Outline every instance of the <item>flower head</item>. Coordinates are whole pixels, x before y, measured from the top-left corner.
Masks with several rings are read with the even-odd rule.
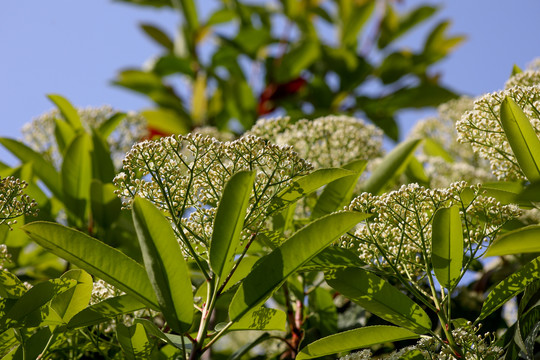
[[[234,173],[245,170],[252,170],[256,172],[254,190],[251,196],[244,225],[244,238],[260,229],[266,217],[267,208],[273,198],[290,184],[295,177],[307,174],[313,167],[299,156],[291,147],[275,145],[255,136],[245,136],[232,142],[221,142],[211,137],[198,134],[187,134],[168,137],[153,141],[146,141],[135,144],[124,160],[124,172],[117,175],[114,181],[118,189],[117,194],[124,199],[124,207],[129,207],[135,196],[147,198],[166,213],[182,239],[194,244],[201,255],[206,253],[211,238],[214,216],[225,185]]]
[[[292,124],[289,118],[261,119],[252,128],[249,133],[267,139],[280,145],[291,145],[304,158],[310,161],[315,168],[332,167],[339,167],[353,160],[360,159],[372,159],[382,155],[382,131],[373,125],[368,124],[361,120],[346,116],[328,116],[312,120],[302,119]]]
[[[15,217],[16,218],[22,215],[32,215],[36,216],[38,212],[37,208],[37,203],[22,191],[27,187],[27,183],[11,176],[3,178],[0,178],[0,225],[5,223],[11,228],[12,224],[16,223]]]
[[[498,179],[510,181],[526,179],[512,151],[502,127],[499,113],[501,103],[507,96],[514,100],[523,110],[530,120],[536,134],[540,137],[540,84],[535,86],[525,87],[516,86],[503,91],[487,94],[475,101],[473,110],[466,112],[456,126],[459,133],[458,140],[463,143],[471,144],[474,151],[480,156],[490,161],[492,171]]]

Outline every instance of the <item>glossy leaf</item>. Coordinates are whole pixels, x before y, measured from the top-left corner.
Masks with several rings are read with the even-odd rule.
[[[406,329],[390,326],[381,325],[379,326],[370,326],[347,331],[329,336],[318,340],[301,349],[296,358],[297,360],[310,359],[352,350],[371,347],[373,345],[390,342],[420,338],[417,334]]]
[[[254,172],[243,171],[235,174],[229,179],[224,188],[222,196],[216,213],[210,246],[209,257],[211,268],[218,278],[218,287],[222,284],[234,265],[235,257],[241,238],[241,234],[252,189],[255,176]]]
[[[286,313],[280,310],[262,307],[247,313],[230,327],[229,327],[228,331],[257,330],[272,330],[285,331],[287,317]],[[216,327],[216,331],[220,331],[220,323]]]
[[[90,301],[91,295],[92,295],[93,283],[92,277],[84,271],[79,269],[72,269],[62,275],[60,279],[71,279],[76,281],[76,285],[70,289],[54,298],[51,303],[51,307],[60,317],[66,323],[75,315],[87,307]]]
[[[70,124],[65,121],[61,119],[55,118],[54,120],[55,124],[55,128],[54,132],[57,145],[60,153],[64,153],[65,149],[72,141],[76,135],[74,128]]]
[[[124,358],[130,360],[142,360],[149,359],[152,348],[147,336],[145,328],[142,324],[135,324],[129,327],[127,327],[120,322],[116,324],[116,332],[118,341],[123,351]]]
[[[425,333],[431,329],[431,320],[424,310],[407,296],[394,287],[389,283],[370,272],[360,268],[348,268],[344,269],[339,269],[333,272],[326,274],[326,280],[329,285],[340,293],[374,314],[392,323],[406,328],[421,334]]]
[[[244,280],[233,298],[229,310],[230,319],[235,322],[250,310],[261,304],[293,273],[340,236],[361,221],[369,216],[368,214],[348,212],[341,212],[326,216],[316,220],[295,233],[279,247],[263,258],[260,262]]]
[[[60,112],[66,121],[75,129],[81,129],[82,125],[80,117],[77,110],[73,106],[68,100],[60,95],[56,94],[50,94],[46,96],[58,107]]]
[[[315,219],[322,216],[342,208],[349,203],[359,178],[365,169],[367,164],[367,160],[355,160],[343,166],[342,168],[352,171],[353,174],[330,182],[324,189],[317,201],[313,210],[311,217]]]
[[[28,315],[37,310],[42,306],[46,304],[55,296],[63,293],[76,285],[76,281],[69,279],[53,279],[48,281],[39,283],[34,286],[30,289],[14,303],[2,318],[0,318],[0,332],[5,330],[23,320]]]
[[[501,124],[503,128],[516,159],[525,175],[530,182],[540,181],[540,141],[536,133],[527,116],[519,106],[511,98],[506,97],[501,104],[500,109]]]
[[[47,187],[57,198],[62,199],[63,195],[62,188],[60,182],[60,176],[52,164],[45,160],[42,155],[36,152],[22,143],[12,139],[6,138],[0,138],[0,143],[9,151],[24,163],[32,163],[32,167],[34,172]]]
[[[145,308],[146,306],[130,295],[122,295],[114,297],[108,298],[96,304],[89,306],[72,317],[66,326],[70,329],[95,325],[104,322],[109,321],[114,318],[121,315],[130,313]]]
[[[500,236],[492,243],[485,254],[486,257],[491,256],[498,256],[514,254],[540,252],[540,225],[532,225],[511,231]]]
[[[360,260],[358,252],[354,250],[347,249],[337,246],[331,246],[326,248],[301,267],[299,268],[298,272],[311,271],[325,271],[335,269],[351,267],[361,267],[367,265]]]
[[[449,208],[442,208],[438,209],[433,218],[432,233],[432,263],[435,274],[440,284],[447,289],[452,289],[457,285],[457,281],[460,276],[463,263],[463,233],[460,214],[458,206],[453,206]]]
[[[287,189],[285,189],[273,199],[269,207],[269,213],[282,208],[309,194],[323,186],[336,180],[350,175],[354,175],[354,173],[348,170],[339,168],[325,168],[316,170],[309,174],[296,179]]]
[[[37,243],[49,251],[81,268],[123,291],[133,296],[153,309],[158,309],[156,298],[144,267],[118,250],[107,245],[98,240],[76,230],[54,223],[37,221],[26,225],[21,228]]]
[[[87,133],[82,133],[74,139],[67,148],[65,152],[61,170],[62,186],[64,197],[64,203],[68,211],[68,218],[79,226],[83,225],[89,203],[90,189],[90,184],[92,177],[92,161],[91,157],[92,145],[91,139]]]
[[[138,197],[133,201],[133,220],[141,249],[146,270],[163,314],[169,326],[176,331],[181,333],[188,330],[191,326],[193,315],[193,296],[191,287],[190,274],[182,252],[169,221],[165,217],[149,200]]]
[[[540,278],[540,257],[537,257],[509,276],[502,281],[498,283],[488,295],[484,303],[478,320],[482,320],[492,313],[513,297],[525,290],[526,287],[535,281]]]
[[[385,156],[380,164],[373,171],[369,178],[362,187],[362,191],[378,195],[391,180],[404,171],[410,158],[412,157],[414,152],[422,140],[420,139],[411,139],[401,143]]]

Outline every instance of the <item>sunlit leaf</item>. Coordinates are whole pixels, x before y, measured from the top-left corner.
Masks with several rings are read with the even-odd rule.
[[[540,252],[540,225],[532,225],[511,231],[500,236],[492,243],[485,254],[486,257],[491,256],[498,256],[514,254],[527,253]]]
[[[151,24],[144,23],[140,25],[140,26],[143,31],[151,38],[157,43],[163,46],[167,51],[173,52],[174,48],[174,43],[170,38],[164,31],[157,27]]]
[[[374,314],[392,323],[406,328],[420,334],[428,332],[431,328],[431,320],[424,310],[411,299],[389,283],[372,273],[360,268],[347,268],[345,269],[338,269],[332,272],[326,274],[326,280],[329,285],[340,293]]]
[[[189,271],[181,249],[170,223],[161,212],[147,199],[136,197],[133,203],[133,220],[141,249],[146,270],[164,316],[169,326],[180,333],[188,330],[191,326],[193,315],[193,297]]]
[[[292,274],[300,267],[307,262],[340,236],[361,221],[369,216],[368,214],[347,212],[339,212],[318,219],[301,229],[294,234],[279,247],[263,258],[260,262],[244,280],[241,284],[232,301],[229,310],[229,314],[232,321],[236,321],[250,310],[261,304]]]
[[[147,307],[130,295],[121,295],[114,297],[108,298],[96,304],[89,306],[72,317],[66,326],[70,329],[95,325],[104,322],[109,321],[114,318],[121,315],[131,313],[137,310],[140,310]]]
[[[339,333],[317,340],[301,349],[296,358],[297,360],[310,359],[357,349],[367,348],[373,345],[389,342],[412,339],[416,339],[420,336],[408,330],[398,327],[381,325],[379,326],[369,326]]]
[[[46,96],[58,107],[60,112],[66,121],[75,129],[81,129],[82,125],[80,117],[77,110],[73,106],[68,100],[60,95],[56,94],[50,94]]]
[[[147,336],[145,328],[142,324],[138,323],[128,327],[120,322],[116,324],[116,332],[118,341],[123,351],[124,358],[130,360],[144,360],[149,358],[152,348]]]
[[[51,307],[60,317],[66,323],[75,315],[87,307],[91,298],[93,286],[93,281],[91,276],[83,270],[77,269],[72,269],[62,275],[60,279],[71,279],[77,282],[75,286],[65,292],[56,296],[51,303]]]
[[[458,206],[453,206],[449,208],[442,208],[438,209],[433,218],[432,235],[432,264],[437,279],[442,286],[448,289],[453,289],[457,284],[456,282],[460,276],[463,263],[463,233]]]

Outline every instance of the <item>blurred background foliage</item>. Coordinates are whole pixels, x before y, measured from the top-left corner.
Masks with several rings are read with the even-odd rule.
[[[440,76],[432,66],[445,58],[464,40],[464,36],[448,35],[450,22],[445,19],[426,32],[423,47],[417,52],[399,46],[398,40],[422,24],[437,12],[436,6],[422,4],[413,6],[404,1],[390,0],[305,0],[253,1],[224,0],[218,2],[187,0],[118,0],[137,6],[168,8],[182,16],[177,29],[163,29],[157,24],[141,23],[141,29],[163,49],[140,68],[122,69],[113,83],[150,98],[156,106],[143,112],[149,123],[151,135],[164,135],[172,133],[186,133],[199,126],[208,125],[238,133],[248,130],[258,117],[286,115],[294,119],[319,117],[331,113],[366,117],[381,128],[394,141],[400,136],[395,116],[402,110],[435,106],[457,96],[440,82]],[[205,5],[216,8],[202,19],[198,10]]]

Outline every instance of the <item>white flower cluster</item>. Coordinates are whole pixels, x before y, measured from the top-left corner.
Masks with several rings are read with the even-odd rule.
[[[9,254],[7,246],[4,244],[0,244],[0,271],[4,271],[5,269],[6,264],[9,264],[11,261],[11,254]]]
[[[508,89],[517,86],[523,87],[527,87],[536,85],[540,84],[540,70],[526,70],[516,74],[510,77],[505,84],[505,89]]]
[[[478,183],[495,180],[490,170],[489,162],[481,158],[475,154],[471,146],[467,144],[460,144],[457,140],[457,133],[455,129],[456,123],[466,111],[473,109],[473,99],[465,96],[443,104],[438,107],[438,115],[418,122],[410,133],[412,137],[431,139],[437,143],[454,159],[451,163],[441,157],[429,154],[424,147],[422,153],[418,154],[418,159],[423,163],[426,174],[431,180],[431,187],[445,187],[453,182],[462,180],[471,183]]]
[[[93,283],[93,287],[90,301],[90,305],[96,304],[109,298],[125,294],[111,285],[104,281],[100,279]]]
[[[223,142],[229,141],[233,141],[235,137],[233,133],[224,131],[220,131],[218,128],[211,126],[200,126],[202,127],[197,127],[193,129],[192,133],[200,134],[204,136],[209,136]]]
[[[509,220],[519,216],[520,210],[514,205],[502,205],[493,198],[482,196],[482,189],[478,186],[468,186],[464,181],[451,184],[448,188],[436,189],[428,189],[415,184],[403,185],[400,189],[377,196],[367,193],[363,193],[352,201],[348,209],[373,214],[356,228],[354,235],[347,235],[341,238],[343,247],[357,249],[360,259],[378,269],[386,271],[393,267],[414,284],[418,284],[428,271],[426,263],[431,263],[432,223],[434,213],[441,208],[455,205],[459,206],[463,225],[464,239],[464,252],[471,258],[480,257],[483,253],[484,246],[494,238],[501,227]]]
[[[256,170],[254,190],[251,196],[244,225],[243,238],[259,230],[267,215],[268,206],[276,194],[290,185],[295,177],[307,174],[312,168],[311,164],[298,156],[290,146],[280,146],[272,144],[263,139],[248,135],[231,142],[221,142],[213,138],[199,134],[189,134],[185,136],[177,135],[153,141],[146,141],[135,144],[124,160],[124,171],[115,177],[114,182],[118,188],[117,195],[123,198],[123,208],[129,208],[134,197],[138,195],[150,200],[159,208],[165,211],[176,228],[182,240],[188,239],[201,255],[206,253],[212,234],[214,216],[225,185],[234,173],[245,170]]]
[[[281,145],[292,145],[301,157],[311,162],[315,168],[334,167],[339,167],[355,159],[372,159],[382,155],[382,144],[383,132],[378,128],[359,119],[346,116],[327,116],[312,120],[302,119],[292,124],[289,118],[263,119],[259,120],[248,133],[257,136],[261,137]]]
[[[339,360],[368,360],[372,359],[372,353],[371,351],[366,349],[361,351],[351,353],[345,356],[339,358]]]
[[[456,126],[459,134],[458,140],[463,143],[470,143],[477,154],[490,161],[493,174],[499,179],[508,181],[525,179],[504,133],[499,116],[500,106],[505,97],[510,97],[520,106],[528,117],[538,136],[540,135],[540,84],[535,86],[523,87],[517,86],[501,91],[485,95],[475,101],[473,110],[466,112]]]
[[[0,178],[0,225],[5,224],[10,227],[17,222],[14,219],[22,215],[30,215],[37,216],[38,211],[36,202],[27,195],[22,192],[27,187],[27,183],[11,176],[3,178]]]
[[[22,130],[23,138],[23,142],[36,151],[42,154],[58,168],[61,166],[62,156],[55,140],[55,118],[62,118],[62,115],[56,109],[39,116],[23,126]],[[116,166],[120,167],[123,156],[131,147],[135,143],[148,135],[147,124],[145,119],[139,114],[132,112],[128,112],[108,138],[108,144],[110,148],[111,154]],[[108,105],[95,108],[79,108],[78,111],[82,123],[86,130],[96,129],[107,120],[118,112]]]

